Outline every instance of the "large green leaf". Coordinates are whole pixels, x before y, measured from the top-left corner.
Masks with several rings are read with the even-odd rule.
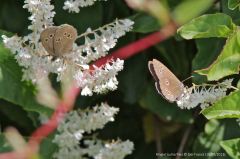
[[[219,79],[232,74],[236,74],[239,72],[240,54],[240,42],[239,44],[240,38],[240,31],[239,26],[238,28],[234,33],[232,36],[227,39],[226,44],[223,49],[223,50],[215,62],[210,66],[208,68],[197,71],[195,71],[202,75],[206,75],[209,81],[210,80],[219,80]]]
[[[231,17],[225,14],[219,13],[215,13],[217,14],[204,15],[194,19],[188,23],[178,29],[178,32],[183,38],[188,39],[202,38],[217,37],[229,37],[233,32],[236,28],[235,24],[232,21]]]
[[[240,18],[239,9],[230,10],[228,7],[228,0],[221,0],[221,5],[222,3],[221,7],[222,7],[221,9],[223,13],[229,15],[232,19],[234,24],[239,26],[240,24]]]
[[[240,102],[240,91],[235,91],[237,92],[233,92],[228,96],[222,98],[213,105],[213,106],[206,108],[200,112],[208,119],[213,119],[230,118],[240,118],[240,106],[239,108]]]
[[[228,0],[228,5],[229,9],[233,10],[238,6],[240,5],[240,0]]]
[[[1,121],[4,121],[4,124],[6,124],[6,120],[10,120],[14,124],[16,124],[17,128],[23,130],[25,134],[30,134],[34,129],[33,124],[29,117],[27,116],[27,112],[23,110],[21,106],[17,105],[14,104],[3,99],[0,99],[0,112],[4,114],[7,118],[2,119]],[[8,126],[7,124],[6,126]]]
[[[181,109],[174,103],[170,103],[159,94],[158,93],[153,82],[152,81],[147,89],[147,100],[148,108],[156,114],[168,120],[170,120],[178,122],[190,123],[194,120],[192,120],[192,116],[190,111],[186,109]]]
[[[206,76],[199,75],[199,74],[193,71],[198,70],[199,70],[207,67],[216,60],[217,57],[221,52],[226,41],[226,39],[222,38],[208,38],[206,39],[196,39],[195,42],[197,46],[198,51],[195,57],[192,62],[192,74],[194,77],[192,79],[195,84],[200,83],[207,82],[207,80]]]
[[[9,49],[5,48],[5,46],[1,37],[0,40],[0,98],[3,98],[8,101],[21,106],[26,110],[30,111],[34,111],[48,115],[50,115],[53,111],[50,109],[37,103],[35,100],[35,95],[34,90],[32,85],[26,82],[21,82],[22,76],[22,68],[17,64],[15,58],[14,60],[14,56]],[[3,35],[12,36],[10,33],[3,31],[0,30],[0,38],[2,34]]]
[[[225,153],[224,149],[221,148],[220,143],[223,140],[228,140],[234,138],[239,137],[240,129],[240,128],[237,124],[235,119],[225,119],[217,120],[213,119],[206,123],[205,128],[205,132],[199,134],[194,143],[193,150],[194,154],[201,153],[208,153],[211,155],[203,157],[206,159],[230,159],[230,157]],[[192,156],[188,158],[192,158],[199,158],[199,156]]]
[[[224,133],[224,131],[225,125],[221,124],[222,123],[216,120],[210,120],[205,126],[205,132],[200,134],[197,138],[197,139],[194,144],[194,151],[195,153],[202,152],[209,152],[214,153],[218,152],[221,148],[219,144],[219,142],[223,139]],[[207,159],[207,156],[206,157]]]
[[[239,159],[240,157],[240,138],[235,139],[222,141],[221,140],[220,144],[225,150],[228,154],[228,155],[232,157],[232,159]]]

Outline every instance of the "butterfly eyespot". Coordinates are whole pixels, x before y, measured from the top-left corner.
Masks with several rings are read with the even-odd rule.
[[[64,35],[67,35],[67,32],[65,32]]]
[[[167,90],[169,89],[165,88],[166,91],[169,91]]]
[[[160,65],[159,67],[162,69],[164,68]]]
[[[55,34],[50,34],[49,36],[51,39],[54,35]]]
[[[159,70],[159,73],[162,74],[162,70]]]
[[[48,42],[49,41],[47,37],[45,40],[45,42]]]
[[[71,36],[70,39],[73,39],[73,36]]]
[[[70,34],[68,34],[68,37],[70,37]]]
[[[165,79],[166,84],[169,85],[169,83],[167,79]]]
[[[168,90],[168,95],[170,95],[171,94]]]
[[[55,42],[60,42],[61,40],[61,38],[59,38],[55,40],[57,41]]]

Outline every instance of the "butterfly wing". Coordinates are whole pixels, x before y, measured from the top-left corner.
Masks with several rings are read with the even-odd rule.
[[[40,38],[43,46],[48,53],[52,56],[56,56],[53,54],[55,54],[54,47],[54,38],[56,31],[59,27],[51,27],[44,29],[40,34]]]
[[[149,61],[149,69],[151,73],[156,81],[155,85],[158,92],[166,99],[170,102],[174,102],[174,101],[178,100],[183,93],[184,89],[184,86],[181,81],[179,81],[177,77],[164,65],[162,63],[155,59],[152,60],[154,61]]]
[[[54,46],[55,54],[57,57],[60,56],[65,55],[63,54],[69,53],[72,48],[73,43],[74,43],[77,38],[77,30],[73,27],[69,25],[65,24],[63,26],[62,24],[56,32],[54,39]]]

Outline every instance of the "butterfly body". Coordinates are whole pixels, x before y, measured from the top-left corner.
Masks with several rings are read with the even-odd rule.
[[[58,27],[50,27],[45,29],[41,32],[40,37],[42,44],[46,51],[52,56],[53,56],[53,59],[60,57],[61,57],[66,54],[69,53],[72,48],[73,43],[74,43],[77,38],[77,30],[73,27],[67,24],[65,24]]]
[[[152,60],[154,61],[149,61],[149,65],[148,63],[149,69],[150,71],[155,80],[156,80],[155,85],[158,92],[160,94],[167,100],[172,103],[172,102],[180,100],[184,91],[184,86],[182,82],[164,65],[162,63],[155,59]]]

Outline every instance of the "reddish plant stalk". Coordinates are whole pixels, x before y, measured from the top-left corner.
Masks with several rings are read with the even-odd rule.
[[[93,66],[94,65],[98,67],[102,66],[102,65],[106,64],[107,60],[112,58],[116,60],[117,58],[124,59],[125,59],[135,54],[152,46],[168,38],[174,34],[177,28],[174,22],[173,22],[161,29],[161,30],[151,34],[137,41],[119,49],[112,53],[98,60],[91,65],[90,64],[90,69],[92,70],[94,69]]]

